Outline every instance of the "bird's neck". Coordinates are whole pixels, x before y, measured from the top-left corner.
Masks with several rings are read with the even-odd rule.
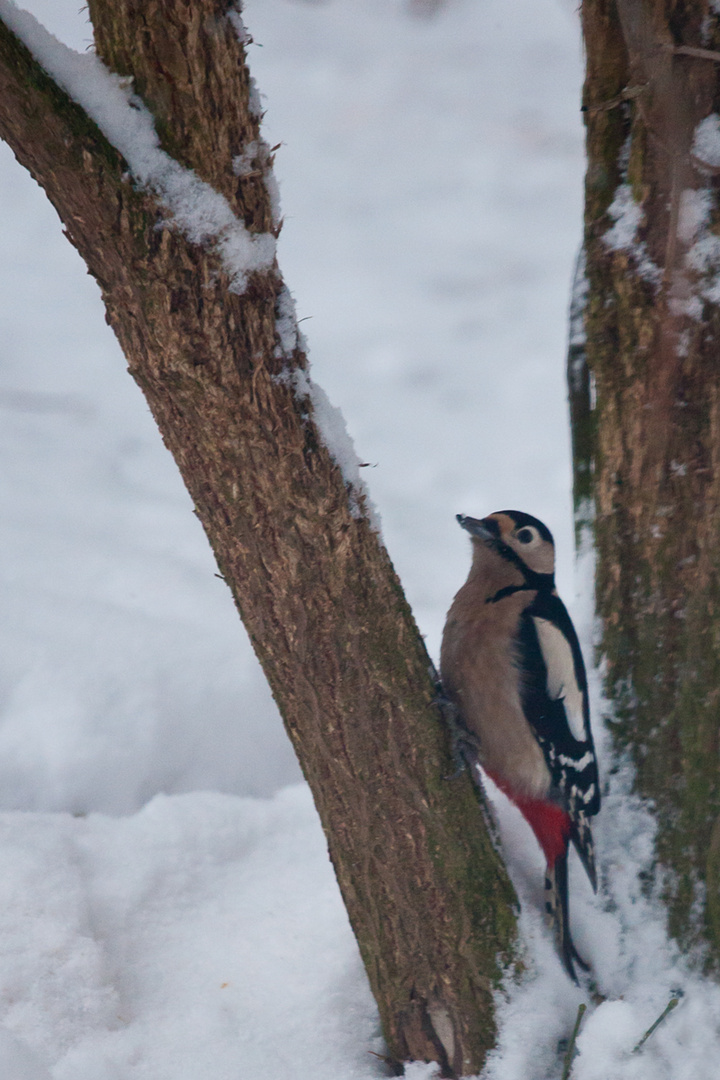
[[[508,596],[523,592],[552,592],[554,588],[554,575],[537,573],[518,561],[503,558],[499,553],[486,545],[476,544],[470,574],[467,581],[467,585],[478,599],[482,596],[486,603],[496,603]]]
[[[470,572],[466,583],[478,599],[486,602],[502,589],[511,588],[515,591],[523,590],[526,584],[524,575],[519,567],[502,559],[497,553],[485,545],[475,544],[475,548]]]

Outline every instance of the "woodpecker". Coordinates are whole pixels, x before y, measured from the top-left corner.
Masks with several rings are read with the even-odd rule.
[[[595,891],[597,883],[592,837],[588,819],[599,811],[600,801],[598,770],[590,727],[586,671],[574,626],[554,586],[555,555],[552,534],[541,521],[525,513],[507,510],[480,519],[457,514],[457,520],[472,538],[473,560],[468,579],[456,595],[447,616],[441,647],[441,677],[444,696],[450,702],[460,740],[500,789],[515,803],[533,830],[546,859],[546,908],[554,926],[560,956],[571,979],[578,983],[574,965],[589,970],[575,949],[569,930],[567,859],[570,841],[574,845]]]

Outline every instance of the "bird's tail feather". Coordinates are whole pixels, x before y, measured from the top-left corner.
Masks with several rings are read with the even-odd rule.
[[[571,827],[570,836],[588,876],[594,891],[597,892],[597,876],[595,863],[593,838],[588,819],[582,811],[575,811],[571,813]]]
[[[576,964],[584,971],[589,970],[589,966],[579,955],[572,940],[569,927],[568,904],[567,849],[563,854],[557,857],[554,863],[547,866],[545,882],[546,896],[546,910],[554,928],[559,955],[570,977],[577,986],[578,981],[574,965]]]

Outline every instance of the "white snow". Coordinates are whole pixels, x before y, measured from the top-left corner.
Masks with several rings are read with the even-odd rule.
[[[586,256],[583,248],[580,253],[576,264],[570,301],[569,347],[581,347],[585,345],[587,340],[584,319],[585,310],[589,293],[589,283],[586,272]]]
[[[696,237],[699,231],[707,224],[711,208],[711,193],[707,190],[686,189],[681,193],[678,220],[678,237],[685,244],[690,244]]]
[[[365,514],[375,531],[380,532],[380,518],[360,474],[360,461],[341,410],[332,404],[327,394],[311,377],[307,370],[290,365],[276,378],[290,385],[301,406],[309,402],[313,420],[331,456],[340,469],[348,491],[351,513],[358,518]],[[299,332],[295,302],[287,286],[282,287],[276,303],[276,330],[279,340],[275,354],[280,358],[290,359],[297,348],[306,349],[307,345]]]
[[[710,226],[714,194],[709,188],[688,188],[680,193],[677,232],[679,251],[671,282],[670,304],[672,312],[697,320],[703,317],[704,302],[720,303],[720,239]],[[610,250],[630,252],[641,276],[657,286],[662,276],[660,269],[650,258],[645,244],[637,235],[643,221],[642,208],[636,203],[630,183],[621,182],[607,213],[615,222],[602,238]],[[712,114],[699,123],[694,133],[692,151],[699,172],[706,175],[720,167],[720,116]],[[621,171],[627,172],[628,143],[621,152]],[[685,355],[685,337],[680,333],[677,345],[679,355]]]
[[[307,372],[297,368],[292,375],[292,380],[295,391],[300,400],[308,398],[312,406],[313,417],[334,460],[339,467],[349,490],[351,510],[355,518],[366,514],[374,529],[380,533],[380,519],[376,508],[370,499],[360,473],[360,464],[353,442],[348,433],[346,423],[341,410],[332,404],[324,390],[312,380]],[[357,495],[364,497],[361,502]]]
[[[693,155],[701,165],[705,165],[712,169],[720,168],[720,115],[713,113],[703,119],[698,125],[694,134],[692,150]]]
[[[249,176],[256,166],[255,162],[261,153],[265,152],[266,144],[256,141],[252,141],[246,145],[243,153],[236,156],[232,162],[235,175],[242,177]]]
[[[616,222],[605,234],[603,238],[607,246],[614,250],[630,250],[635,243],[637,230],[642,220],[642,209],[635,201],[630,183],[623,183],[617,189],[614,200],[608,209],[608,214]]]
[[[683,192],[683,203],[681,207],[680,237],[689,245],[685,260],[693,279],[695,295],[691,298],[688,313],[697,319],[702,316],[703,300],[715,304],[720,303],[720,238],[711,226],[711,215],[713,207],[713,192],[707,188],[694,191]],[[692,152],[701,172],[714,172],[720,167],[720,117],[713,113],[699,122],[694,135]],[[687,237],[682,232],[683,219],[690,221],[685,230]]]
[[[687,256],[688,265],[699,273],[700,279],[697,290],[701,297],[715,304],[720,303],[720,238],[708,230],[702,233],[694,243]],[[701,314],[701,306],[696,312],[696,318]]]
[[[262,170],[264,183],[270,199],[272,217],[274,228],[279,227],[281,220],[281,213],[279,187],[274,172],[269,163],[271,152],[266,142],[261,139],[247,144],[242,152],[233,159],[233,169],[236,175],[243,177],[250,175],[255,169]]]
[[[339,1053],[347,1076],[367,1076],[367,1048],[379,1050],[376,1014],[306,786],[295,786],[266,801],[209,793],[155,797],[134,817],[0,814],[0,1055],[14,1053],[33,1078],[49,1068],[54,1080],[128,1080],[132,1078],[216,1080],[238,1076],[307,1075],[336,1080]],[[4,1080],[19,1080],[25,1073],[2,1072]]]
[[[214,243],[230,278],[230,291],[243,293],[251,272],[271,269],[274,264],[276,243],[274,236],[249,232],[233,213],[226,199],[192,171],[182,166],[161,149],[152,116],[133,92],[130,80],[113,75],[94,54],[77,52],[65,45],[50,33],[28,12],[19,8],[10,0],[0,0],[0,16],[25,44],[39,62],[68,94],[85,109],[111,143],[127,160],[132,176],[141,186],[153,191],[171,216],[172,224],[181,230],[192,244]]]
[[[612,250],[631,252],[641,276],[655,284],[659,282],[661,273],[656,264],[651,260],[644,242],[638,239],[637,231],[642,223],[643,217],[642,209],[634,198],[631,185],[623,181],[617,188],[614,199],[608,209],[608,215],[616,222],[603,236],[604,243]]]
[[[369,1080],[384,1076],[375,1010],[325,852],[323,836],[270,698],[191,506],[104,321],[97,290],[65,240],[43,196],[0,147],[0,455],[0,590],[0,1075],[11,1080],[269,1080]],[[436,655],[444,613],[467,571],[470,552],[453,515],[517,507],[544,519],[558,539],[560,594],[572,600],[570,485],[564,375],[568,299],[582,212],[581,55],[575,4],[558,0],[453,0],[428,18],[409,18],[406,0],[246,0],[243,17],[254,41],[248,51],[267,112],[262,135],[277,152],[286,221],[278,246],[281,266],[309,333],[314,376],[341,406],[369,468],[362,471],[383,517],[385,538],[432,653]],[[529,973],[502,1004],[501,1046],[483,1080],[558,1080],[562,1058],[556,1044],[570,1034],[580,1000],[591,1005],[581,1027],[572,1080],[714,1080],[720,1055],[718,986],[689,973],[666,936],[662,910],[640,887],[639,870],[652,874],[652,819],[630,794],[627,766],[611,774],[597,674],[592,714],[609,792],[594,828],[603,887],[595,899],[576,859],[571,868],[571,914],[578,949],[592,962],[605,1001],[597,1005],[566,980],[542,920],[542,859],[524,823],[496,793],[504,845],[521,900]],[[32,9],[65,44],[84,50],[89,28],[71,0],[33,0]],[[590,566],[583,567],[577,622],[591,655]],[[290,291],[279,310],[280,344],[287,354],[299,340]],[[636,1055],[631,1051],[679,987],[682,1001]],[[117,116],[130,125],[127,88],[116,87]],[[410,1080],[430,1080],[435,1068],[415,1063]],[[93,58],[76,75],[93,86]],[[298,388],[323,412],[310,383]]]
[[[242,45],[246,46],[252,42],[252,36],[248,31],[244,24],[241,14],[241,3],[239,2],[236,10],[230,10],[227,17],[234,28],[238,38]]]

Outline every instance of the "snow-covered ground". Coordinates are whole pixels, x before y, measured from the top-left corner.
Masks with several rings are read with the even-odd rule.
[[[12,1080],[372,1080],[383,1075],[375,1009],[325,852],[322,833],[276,711],[187,497],[104,319],[99,296],[41,193],[0,145],[0,590],[0,1078]],[[284,144],[276,157],[285,217],[278,253],[310,346],[314,377],[342,408],[362,459],[387,544],[435,656],[445,611],[468,566],[468,544],[453,515],[515,507],[541,516],[557,536],[560,590],[573,605],[569,446],[563,381],[568,299],[582,211],[581,51],[575,0],[451,0],[437,10],[419,0],[245,0],[252,70],[265,97],[267,141]],[[572,901],[578,947],[592,962],[604,1004],[573,987],[563,974],[540,919],[541,863],[523,824],[498,796],[503,837],[521,898],[531,972],[504,1004],[501,1048],[488,1065],[487,1080],[560,1080],[559,1040],[568,1036],[581,1000],[591,1005],[581,1029],[573,1080],[714,1080],[720,1055],[720,993],[687,973],[666,940],[661,914],[641,893],[637,875],[650,858],[653,831],[619,771],[596,829],[606,891],[596,900],[574,864]],[[78,0],[25,0],[55,35],[81,51],[91,40]],[[678,987],[686,996],[639,1054],[630,1052]],[[590,641],[589,570],[577,614]],[[411,1080],[426,1080],[435,1070],[413,1065]]]

